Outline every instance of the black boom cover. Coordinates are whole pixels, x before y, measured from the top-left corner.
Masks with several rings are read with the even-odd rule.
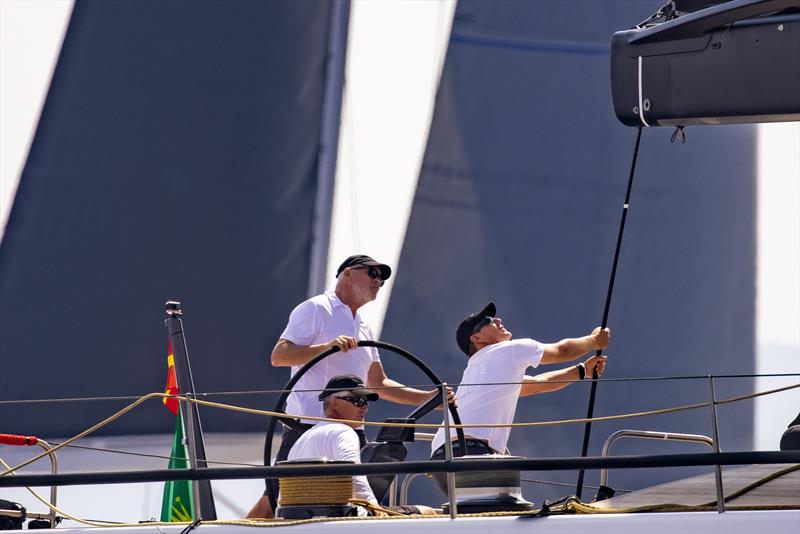
[[[629,126],[665,126],[793,121],[800,120],[800,0],[736,0],[683,15],[668,21],[615,33],[612,40],[611,74],[614,109],[619,120]]]

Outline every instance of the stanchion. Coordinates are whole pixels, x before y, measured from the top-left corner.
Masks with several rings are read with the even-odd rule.
[[[709,375],[710,402],[709,406],[711,414],[714,453],[720,453],[718,425],[716,409],[716,405],[714,383],[714,379],[713,375]],[[722,476],[722,469],[720,464],[715,464],[716,491],[717,497],[717,507],[718,513],[723,513],[725,509]]]
[[[445,456],[447,461],[453,461],[453,451],[452,440],[450,432],[450,421],[447,399],[447,384],[442,382],[441,386],[442,404],[444,415]],[[455,492],[455,473],[449,471],[446,475],[448,491],[449,507],[449,514],[451,519],[457,518],[457,508]],[[464,449],[464,454],[467,452]]]

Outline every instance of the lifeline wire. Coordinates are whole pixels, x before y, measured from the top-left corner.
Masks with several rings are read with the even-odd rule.
[[[176,398],[182,402],[191,402],[196,404],[239,412],[283,418],[306,419],[318,421],[353,423],[369,426],[391,427],[400,428],[408,427],[437,429],[441,428],[441,424],[412,423],[398,423],[359,421],[311,416],[303,416],[242,407],[200,400],[183,396],[160,393],[151,393],[144,396],[95,425],[49,450],[38,454],[26,461],[14,467],[0,473],[1,477],[28,465],[53,452],[65,447],[107,425],[146,401],[153,398]],[[481,427],[488,428],[545,426],[593,421],[605,421],[670,413],[707,407],[710,403],[704,402],[648,411],[598,417],[591,419],[584,418],[560,420],[503,424],[473,424],[451,425],[452,428],[466,428]],[[796,384],[743,396],[720,400],[717,404],[730,403],[793,389],[800,388],[800,384]]]
[[[171,460],[180,458],[170,456],[162,455],[139,453],[95,447],[67,444],[66,447],[83,449],[111,453]],[[718,405],[722,405],[772,394],[800,387],[800,384],[750,394],[716,401]],[[240,462],[231,462],[206,460],[207,463],[212,464],[260,467],[261,464],[257,465]],[[697,406],[694,405],[686,405],[682,407],[671,408],[666,410],[691,409]],[[640,415],[643,413],[635,413],[631,414],[623,414],[619,416],[609,416],[616,418],[621,418]],[[535,425],[539,423],[518,423],[513,425]],[[581,422],[581,420],[563,420],[560,422]],[[546,481],[529,480],[532,482],[549,483]],[[56,442],[50,442],[54,445],[60,446],[63,444]],[[386,423],[370,423],[382,426]],[[562,485],[568,485],[554,482],[551,484]],[[592,489],[599,489],[596,487],[586,485]],[[549,422],[538,422],[545,424],[551,423]],[[629,490],[617,490],[620,491],[631,491]],[[226,405],[220,405],[221,408]]]
[[[628,211],[633,180],[643,127],[639,126],[637,132],[628,181],[618,234],[609,284],[604,309],[601,327],[606,328],[614,284],[626,219]],[[588,420],[585,426],[581,453],[581,457],[586,457],[588,453],[589,440],[597,387],[597,381],[592,381],[586,419]],[[580,469],[576,489],[576,496],[580,499],[582,492],[585,471]],[[592,378],[597,379],[597,373],[595,368]],[[598,350],[595,355],[601,355],[602,351]]]
[[[142,395],[128,395],[124,396],[78,397],[43,399],[24,399],[0,400],[0,406],[31,404],[40,404],[97,401],[130,401],[139,399]],[[193,394],[196,398],[219,396],[232,396],[278,394],[290,392],[305,392],[320,393],[321,389],[302,389],[286,390],[281,389],[277,390],[252,390],[201,392]],[[708,375],[678,375],[670,376],[600,378],[590,379],[599,382],[626,382],[680,380],[708,380]],[[771,378],[800,377],[800,373],[764,373],[760,374],[733,374],[713,375],[715,379],[748,378]],[[453,387],[472,387],[494,385],[522,385],[526,382],[487,382],[483,383],[454,383],[449,385]],[[430,387],[430,384],[408,384],[400,386],[377,386],[369,389],[378,390],[401,389],[405,387],[421,388]],[[572,383],[576,380],[552,380],[551,383]]]
[[[150,398],[177,398],[181,401],[190,402],[223,408],[233,409],[237,408],[189,398],[159,393],[152,393],[144,396],[91,428],[22,464],[12,468],[0,458],[0,463],[7,469],[0,476],[14,474],[16,470],[29,464],[49,453],[66,446],[115,420]],[[27,488],[35,497],[63,517],[91,526],[105,526],[112,523],[121,526],[142,526],[177,525],[180,523],[144,522],[129,524],[106,521],[80,519],[61,510],[50,503],[30,488]],[[276,523],[264,523],[248,520],[220,521],[209,521],[205,524],[220,524],[269,527],[274,526],[287,526],[315,522],[329,521],[329,518],[317,518],[317,520],[305,520]],[[673,505],[668,504],[624,510],[631,512],[654,511],[701,511],[710,505],[693,506]],[[772,474],[730,495],[723,497],[726,502],[770,480],[800,467],[796,465]],[[752,394],[720,400],[719,404],[731,403],[800,387],[798,384]],[[580,513],[619,513],[622,509],[612,509],[600,510],[579,501],[571,502],[567,508]],[[479,514],[458,514],[462,517],[485,517],[507,515],[528,515],[532,513],[506,512],[495,512]],[[542,424],[560,424],[574,421],[566,420],[534,423],[521,423],[501,426],[532,426]],[[686,406],[653,411],[660,413],[664,413],[697,407],[697,405]],[[615,419],[639,415],[641,414],[624,414],[620,416],[609,416],[595,419]],[[435,425],[397,425],[382,423],[370,423],[365,423],[380,426],[437,426]],[[264,415],[285,415],[264,411],[241,409],[240,411],[251,411],[260,412]],[[402,516],[407,519],[421,518],[424,516]],[[729,509],[753,509],[753,507],[734,507]],[[184,523],[190,529],[198,524]],[[529,482],[554,483],[545,481],[525,480]],[[763,509],[776,509],[776,507],[759,507]],[[464,425],[468,426],[490,426],[488,425]]]
[[[168,460],[185,460],[185,458],[166,455],[151,454],[96,447],[68,444],[66,447],[86,450],[132,456]],[[208,464],[230,465],[240,467],[262,467],[263,463],[256,464],[241,462],[231,462],[216,460],[207,460],[203,460]],[[61,443],[51,441],[51,445],[61,445]]]
[[[64,443],[50,442],[58,448],[66,447],[133,456],[140,456],[148,458],[158,458],[166,460],[179,459],[171,456],[124,451]],[[606,418],[596,418],[595,421],[622,419],[647,415],[656,415],[684,410],[688,410],[709,406],[705,404],[689,404],[647,412],[639,412],[626,414],[606,416]],[[481,424],[465,425],[465,428],[489,426],[541,426],[572,423],[583,423],[585,419],[563,419],[558,421],[541,421],[526,423],[514,423],[507,425],[497,424],[485,425]],[[726,404],[759,397],[793,389],[800,388],[800,384],[720,400],[716,404]],[[421,423],[410,424],[398,423],[385,423],[364,421],[364,425],[379,426],[403,426],[419,428],[430,428],[437,427],[440,425]],[[242,462],[224,462],[220,460],[204,460],[209,464],[232,465],[242,467],[261,467],[262,464],[255,465]],[[233,411],[248,410],[251,409],[224,404],[211,403],[206,405],[210,407]],[[273,415],[273,412],[265,411],[256,415]],[[344,420],[319,418],[328,421],[342,422]],[[290,414],[279,414],[283,417],[296,418]],[[531,480],[531,482],[538,482],[545,483],[545,481],[539,481]],[[188,400],[181,397],[176,397],[180,400]],[[593,486],[585,486],[594,489],[598,489]]]

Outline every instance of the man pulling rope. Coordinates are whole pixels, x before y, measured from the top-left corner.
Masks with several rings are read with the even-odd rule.
[[[574,360],[591,351],[606,348],[610,340],[610,329],[597,327],[591,334],[578,338],[564,339],[556,343],[545,344],[528,338],[512,340],[512,333],[506,329],[501,318],[496,316],[496,305],[491,302],[480,311],[465,318],[458,327],[456,338],[459,347],[469,359],[461,380],[461,385],[457,391],[459,414],[463,425],[491,421],[502,424],[512,424],[518,398],[543,393],[557,391],[596,372],[598,377],[603,373],[607,358],[603,355],[592,356],[583,362],[568,368],[531,376],[525,374],[527,367],[538,367],[539,363],[556,364]],[[465,455],[504,453],[510,432],[510,427],[492,428],[469,427]],[[432,442],[432,460],[442,460],[445,456],[444,431],[440,428]],[[446,478],[436,474],[435,478],[441,489],[446,493]],[[451,429],[451,439],[455,440],[455,433]],[[453,447],[458,448],[458,442],[454,440]]]

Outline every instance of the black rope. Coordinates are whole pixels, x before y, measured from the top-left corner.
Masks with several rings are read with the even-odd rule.
[[[637,133],[629,175],[627,187],[618,234],[609,284],[604,309],[601,327],[605,328],[607,324],[614,284],[626,219],[628,211],[633,180],[642,131],[642,127],[637,127]],[[598,382],[594,380],[591,387],[586,419],[592,419]],[[587,457],[591,427],[591,421],[587,421],[585,427],[581,452],[581,457]],[[576,497],[581,498],[585,472],[582,468],[579,473],[576,489]],[[592,378],[597,379],[597,373],[595,368]],[[603,352],[599,350],[595,354],[599,355]]]
[[[670,142],[673,143],[678,139],[680,140],[682,144],[685,144],[686,138],[685,130],[684,126],[678,126],[673,133],[670,138]]]
[[[202,519],[198,519],[188,525],[182,530],[180,534],[187,534],[194,529],[201,523]]]
[[[570,483],[565,483],[553,481],[530,479],[521,478],[520,481],[525,482],[542,484],[568,487],[572,487],[574,485]],[[614,488],[615,491],[626,493],[630,493],[634,491],[633,490]],[[586,484],[584,487],[592,489],[601,489],[601,486],[594,486]]]

